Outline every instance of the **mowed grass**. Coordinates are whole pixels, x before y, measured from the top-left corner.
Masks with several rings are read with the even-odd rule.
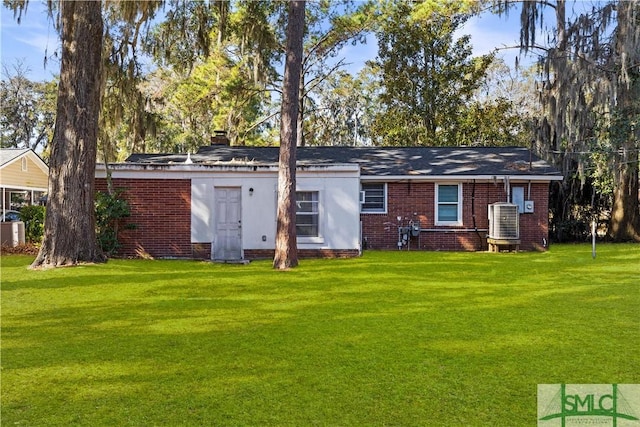
[[[2,272],[2,425],[49,426],[236,426],[463,425],[518,426],[536,424],[538,383],[640,383],[640,245],[599,245],[595,260],[588,245],[554,245],[548,253],[508,253],[366,252],[362,258],[343,260],[302,260],[299,268],[285,272],[273,271],[269,260],[236,266],[189,261],[111,260],[106,264],[42,271],[27,270],[31,257],[2,256]]]

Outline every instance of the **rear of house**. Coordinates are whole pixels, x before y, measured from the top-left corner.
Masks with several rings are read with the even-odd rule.
[[[120,240],[123,245],[119,252],[122,256],[187,258],[225,260],[235,260],[273,257],[275,245],[277,202],[277,166],[236,162],[232,164],[156,164],[134,163],[110,165],[112,186],[123,191],[122,195],[130,203],[131,215],[126,221],[135,228],[120,231]],[[299,254],[303,257],[351,257],[360,254],[360,239],[358,209],[359,171],[356,165],[328,165],[330,166],[300,168],[297,173],[297,229]],[[106,192],[106,169],[97,168],[97,190]]]
[[[297,190],[297,230],[300,257],[333,257],[356,256],[364,249],[439,250],[487,250],[490,230],[491,205],[508,203],[512,208],[517,234],[500,243],[516,243],[522,250],[544,250],[548,239],[548,196],[550,183],[562,179],[557,171],[522,148],[450,148],[408,147],[392,148],[351,147],[298,147]],[[121,188],[133,211],[128,221],[136,227],[121,233],[122,247],[120,253],[125,256],[175,257],[228,260],[273,257],[276,227],[278,147],[246,147],[208,146],[191,155],[159,154],[132,155],[125,163],[109,165],[113,188]],[[106,169],[99,166],[96,174],[98,190],[106,190]]]

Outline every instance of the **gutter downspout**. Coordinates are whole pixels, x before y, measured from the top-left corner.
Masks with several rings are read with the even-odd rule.
[[[505,177],[504,175],[504,181],[506,197],[506,202],[509,203],[510,203],[511,199],[510,184],[510,176],[506,175]]]
[[[473,182],[472,191],[472,202],[471,211],[472,215],[473,227],[478,237],[480,243],[480,247],[483,252],[484,250],[484,246],[482,236],[481,236],[477,226],[476,220],[475,207],[475,193],[476,181],[474,178]]]

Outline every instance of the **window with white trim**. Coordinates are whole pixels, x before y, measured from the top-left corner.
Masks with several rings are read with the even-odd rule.
[[[298,191],[296,194],[296,229],[297,237],[319,237],[319,193],[316,191]]]
[[[361,206],[361,212],[370,213],[385,213],[387,208],[386,205],[386,183],[364,183],[360,185],[363,196]]]
[[[436,184],[435,199],[435,225],[462,225],[462,184]]]

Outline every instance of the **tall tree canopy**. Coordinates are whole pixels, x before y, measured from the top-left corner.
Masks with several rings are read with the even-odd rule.
[[[41,153],[48,153],[49,143],[52,137],[55,118],[55,110],[57,86],[55,81],[45,82],[36,82],[28,79],[29,70],[21,61],[10,67],[4,65],[2,79],[0,83],[0,147],[5,148],[30,148]]]
[[[302,146],[309,144],[316,145],[336,144],[334,138],[327,134],[328,139],[317,139],[312,137],[320,136],[310,127],[314,124],[315,104],[327,92],[323,90],[326,80],[335,80],[335,74],[345,75],[344,68],[347,64],[345,58],[339,58],[340,51],[347,43],[356,44],[366,42],[366,34],[374,29],[375,21],[375,9],[370,2],[354,3],[348,0],[337,2],[313,2],[307,8],[305,37],[303,47],[303,57],[299,96],[298,128],[297,145]]]
[[[539,54],[542,82],[540,96],[543,108],[543,115],[537,126],[537,144],[539,151],[560,166],[565,176],[564,183],[557,191],[552,207],[555,225],[561,233],[563,226],[586,219],[583,213],[585,207],[597,216],[595,203],[599,197],[609,195],[610,200],[604,202],[611,207],[608,232],[615,241],[640,240],[640,208],[638,198],[638,153],[640,149],[640,10],[640,1],[603,1],[582,9],[571,7],[573,14],[569,17],[566,0],[523,2],[521,14],[521,44],[525,53],[533,52]],[[550,23],[541,19],[549,10],[555,18],[553,33],[545,40],[539,41],[535,36],[538,30]],[[498,5],[508,10],[514,1],[499,1]]]
[[[456,129],[456,139],[460,145],[489,146],[523,146],[530,147],[533,133],[533,121],[538,117],[540,108],[536,100],[532,95],[535,91],[534,70],[530,68],[514,70],[507,66],[502,59],[496,58],[488,68],[481,85],[474,91],[465,114],[460,115]]]
[[[457,120],[468,107],[468,102],[481,81],[493,56],[473,57],[469,36],[463,36],[454,41],[453,34],[469,16],[464,14],[447,15],[435,12],[428,14],[413,14],[415,6],[407,2],[398,2],[391,5],[377,33],[379,49],[378,59],[382,72],[382,92],[381,97],[382,109],[376,116],[373,128],[377,143],[384,145],[458,145]]]
[[[370,143],[371,139],[370,131],[373,117],[378,109],[378,95],[380,84],[375,65],[369,64],[362,69],[355,76],[345,71],[340,71],[333,73],[319,83],[314,89],[314,96],[310,96],[305,99],[308,105],[305,120],[305,138],[313,145],[365,145]]]
[[[270,89],[274,87],[278,77],[274,65],[281,52],[280,36],[274,23],[283,5],[273,2],[244,0],[232,2],[179,2],[167,15],[167,19],[153,29],[145,43],[145,50],[152,54],[159,69],[153,73],[143,87],[149,99],[148,107],[160,119],[157,123],[157,146],[180,151],[193,150],[210,139],[217,130],[224,129],[233,144],[261,143],[262,121],[271,100]]]

